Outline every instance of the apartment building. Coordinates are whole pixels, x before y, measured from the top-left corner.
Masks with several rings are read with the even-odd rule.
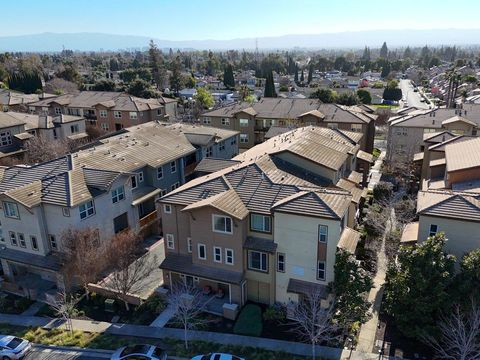
[[[97,126],[108,132],[117,131],[124,128],[152,121],[168,121],[168,118],[176,118],[176,100],[162,97],[155,99],[146,99],[135,97],[125,93],[113,92],[89,91],[83,91],[76,95],[67,94],[56,97],[43,100],[29,104],[29,112],[34,113],[47,112],[51,115],[57,115],[62,114],[85,117],[90,124]]]
[[[478,231],[480,223],[480,138],[476,137],[472,138],[460,136],[456,136],[436,145],[432,145],[430,152],[436,157],[431,160],[425,158],[425,165],[431,168],[427,173],[432,177],[423,180],[423,190],[419,192],[417,204],[418,222],[410,224],[403,235],[405,242],[423,241],[439,232],[444,232],[448,240],[446,244],[446,250],[461,259],[464,254],[480,247],[480,236]]]
[[[312,125],[356,132],[363,134],[360,149],[372,154],[375,131],[375,121],[376,117],[371,109],[358,107],[347,107],[335,104],[325,104],[315,99],[295,99],[273,98],[264,98],[257,102],[252,103],[242,102],[233,104],[201,114],[201,121],[203,125],[240,131],[240,147],[244,149],[250,148],[266,140],[266,135],[271,127],[297,128]]]
[[[0,157],[13,156],[23,153],[24,143],[35,136],[40,136],[50,141],[60,140],[79,141],[87,137],[85,119],[82,117],[76,116],[62,115],[50,116],[45,114],[35,115],[10,111],[8,112],[0,112]]]
[[[359,144],[350,144],[341,130],[313,127],[294,130],[271,139],[239,155],[229,162],[223,162],[224,168],[193,180],[160,199],[166,257],[160,266],[163,270],[165,285],[181,280],[201,288],[209,288],[225,295],[222,303],[242,305],[249,300],[270,304],[277,302],[287,303],[295,302],[305,293],[318,288],[328,298],[327,284],[334,280],[335,253],[338,247],[354,253],[361,234],[354,230],[358,205],[355,198],[365,196],[364,189],[354,181],[361,181],[361,175],[352,170],[355,160],[355,148]],[[352,191],[343,189],[341,185],[353,183]]]
[[[425,144],[425,140],[436,134],[446,131],[450,132],[456,135],[477,136],[477,132],[480,122],[480,105],[474,104],[463,104],[459,107],[454,109],[441,108],[426,110],[416,110],[391,118],[388,124],[387,147],[387,152],[386,156],[387,160],[391,160],[397,157],[401,157],[405,159],[412,160],[415,155],[424,151]]]
[[[52,98],[57,95],[43,93],[39,95],[40,94],[26,94],[8,89],[0,89],[0,111],[6,112],[9,111],[21,111],[26,112],[30,103],[36,102],[42,99]]]
[[[2,169],[0,185],[0,199],[3,210],[0,214],[1,233],[0,238],[0,257],[5,280],[2,286],[14,292],[27,295],[34,298],[44,296],[47,290],[61,288],[62,282],[59,271],[61,265],[62,233],[69,227],[79,228],[86,227],[97,229],[100,241],[107,241],[115,234],[127,228],[144,234],[161,232],[159,215],[155,200],[185,183],[187,164],[192,155],[202,156],[204,149],[195,147],[188,139],[187,134],[212,132],[212,127],[203,132],[201,127],[187,129],[153,123],[148,123],[128,129],[123,133],[99,141],[91,147],[52,161],[32,166],[16,166]],[[229,131],[224,131],[225,140],[239,134]]]

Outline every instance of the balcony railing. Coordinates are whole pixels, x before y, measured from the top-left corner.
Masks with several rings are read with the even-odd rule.
[[[139,224],[141,228],[150,224],[157,220],[157,210],[154,210],[154,211],[143,217],[139,219]]]

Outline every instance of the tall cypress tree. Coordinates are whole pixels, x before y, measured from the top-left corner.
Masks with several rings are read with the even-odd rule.
[[[313,64],[310,64],[309,69],[307,81],[309,85],[310,84],[313,78]]]
[[[295,65],[294,80],[295,83],[298,83],[298,69],[297,65]]]
[[[272,70],[266,75],[266,81],[265,88],[264,97],[276,97],[277,95],[275,89]]]
[[[303,83],[304,81],[304,70],[302,69],[300,78],[300,82]]]
[[[226,87],[233,88],[235,87],[235,81],[233,72],[233,68],[231,64],[228,64],[225,69],[224,72],[224,84]]]

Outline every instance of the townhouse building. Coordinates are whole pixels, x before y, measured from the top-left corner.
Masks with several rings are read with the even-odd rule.
[[[15,91],[8,89],[0,89],[0,111],[6,112],[9,111],[21,111],[26,112],[30,103],[36,102],[42,99],[52,98],[56,96],[56,95],[44,93],[40,94],[25,94],[21,92]]]
[[[225,131],[213,137],[212,128],[163,125],[152,122],[127,129],[121,134],[100,140],[90,147],[52,161],[32,166],[18,166],[3,168],[0,179],[0,201],[3,209],[0,213],[1,232],[0,237],[0,256],[4,277],[2,287],[19,294],[42,299],[48,291],[56,291],[64,285],[60,273],[63,232],[70,227],[77,228],[87,227],[97,229],[100,241],[107,241],[115,234],[128,228],[145,235],[161,232],[159,214],[155,200],[184,184],[189,161],[192,157],[197,162],[196,156],[203,156],[205,150],[203,146],[196,147],[189,141],[188,136],[197,133],[201,136],[211,133],[213,144],[239,135],[235,132]],[[224,149],[219,155],[229,156],[239,150]]]
[[[124,128],[152,121],[168,121],[168,118],[176,118],[176,100],[162,97],[155,99],[146,99],[135,97],[125,93],[115,92],[87,91],[83,91],[76,95],[72,94],[67,94],[52,98],[46,99],[29,104],[29,112],[34,113],[48,112],[51,115],[57,115],[61,114],[85,117],[90,124],[98,127],[107,132],[117,131]]]
[[[0,157],[18,155],[22,153],[26,141],[35,136],[40,136],[49,141],[62,140],[75,141],[79,141],[87,137],[85,119],[78,116],[61,115],[51,116],[45,114],[35,115],[10,111],[8,112],[0,112]]]
[[[372,154],[375,131],[375,116],[372,109],[357,107],[348,107],[335,104],[325,104],[316,99],[262,98],[258,103],[239,102],[204,113],[201,117],[201,124],[240,131],[240,147],[244,149],[250,148],[266,140],[266,135],[272,126],[277,127],[296,128],[310,125],[357,132],[363,134],[360,146],[362,150]]]
[[[456,135],[476,136],[480,122],[480,106],[476,104],[462,104],[457,108],[453,109],[449,108],[440,108],[425,110],[416,110],[393,117],[388,121],[387,150],[386,159],[390,161],[396,157],[400,157],[406,160],[412,160],[415,155],[424,151],[425,144],[425,140],[436,134],[444,131],[448,131]]]
[[[334,280],[335,254],[338,248],[354,253],[361,234],[354,230],[359,198],[366,196],[360,184],[361,175],[353,170],[356,144],[347,145],[346,135],[337,129],[309,127],[290,131],[254,147],[229,161],[215,164],[220,170],[193,180],[160,199],[166,256],[160,267],[163,271],[165,285],[171,286],[178,280],[225,296],[220,301],[227,308],[243,305],[248,300],[269,304],[279,302],[287,304],[298,301],[304,294],[318,289],[328,299],[328,283]],[[338,168],[332,163],[342,163]],[[222,305],[216,312],[222,313]]]

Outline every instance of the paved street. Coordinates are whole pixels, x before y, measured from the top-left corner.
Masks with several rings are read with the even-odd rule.
[[[35,345],[31,352],[25,357],[25,360],[91,360],[110,359],[111,353],[106,351],[86,350],[80,350],[68,348],[49,347],[45,346],[39,346]]]
[[[411,86],[411,81],[406,79],[402,79],[399,83],[399,86],[402,91],[403,95],[403,98],[407,100],[406,101],[405,107],[415,107],[421,109],[427,109],[430,107],[425,102],[421,102],[422,97],[421,96],[419,92],[414,92],[414,89],[412,84]]]

